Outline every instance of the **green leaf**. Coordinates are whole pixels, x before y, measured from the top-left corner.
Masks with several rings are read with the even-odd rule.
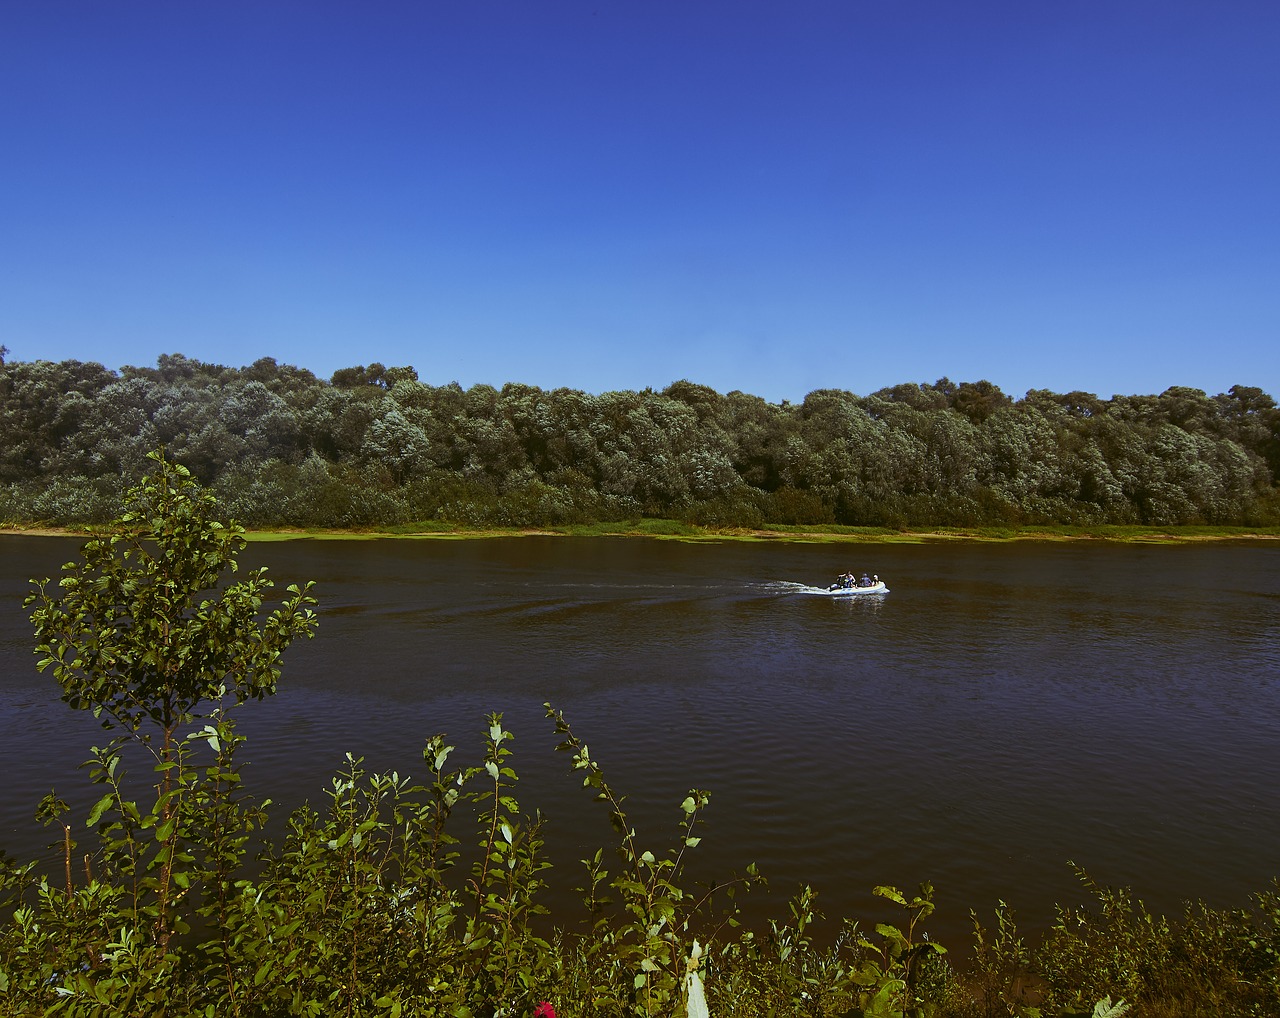
[[[106,809],[111,805],[114,800],[114,793],[108,793],[101,798],[94,806],[89,813],[86,823],[86,827],[93,827],[98,823]]]

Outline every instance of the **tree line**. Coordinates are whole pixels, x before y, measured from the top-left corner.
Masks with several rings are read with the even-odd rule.
[[[798,403],[773,403],[738,390],[725,394],[685,380],[654,390],[589,393],[572,389],[423,383],[412,366],[361,365],[338,370],[328,380],[267,357],[239,369],[166,354],[152,367],[107,368],[95,362],[6,361],[0,347],[0,522],[69,524],[109,521],[157,446],[210,488],[231,515],[252,527],[374,527],[436,520],[471,526],[545,526],[660,517],[725,528],[793,524],[879,526],[1280,524],[1280,411],[1270,394],[1241,384],[1213,397],[1195,388],[1173,387],[1157,395],[1113,396],[1033,390],[1015,399],[988,381],[899,384],[862,396],[839,389],[817,389]]]

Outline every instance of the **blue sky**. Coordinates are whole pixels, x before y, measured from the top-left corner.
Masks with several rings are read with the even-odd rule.
[[[11,2],[0,4],[0,337],[15,360],[80,358],[119,368],[172,352],[238,366],[268,355],[324,375],[356,363],[414,364],[424,381],[632,390],[684,378],[777,401],[829,386],[861,393],[905,381],[989,379],[1016,397],[1031,388],[1143,394],[1182,384],[1218,392],[1238,383],[1280,391],[1280,4],[1259,2],[956,0],[733,0],[487,0]]]

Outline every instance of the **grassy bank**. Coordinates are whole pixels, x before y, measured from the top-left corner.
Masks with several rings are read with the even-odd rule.
[[[778,525],[766,529],[712,528],[669,519],[644,519],[631,521],[570,525],[547,528],[471,528],[440,521],[428,521],[373,531],[308,530],[302,531],[261,531],[248,534],[252,541],[274,541],[307,538],[333,540],[392,538],[468,539],[527,536],[630,537],[697,542],[777,542],[851,544],[917,544],[967,542],[999,543],[1021,541],[1090,541],[1124,543],[1173,544],[1219,541],[1272,541],[1280,539],[1280,527],[1266,528],[1193,526],[1155,528],[1142,526],[1056,527],[989,527],[904,530],[833,525]]]
[[[479,528],[443,521],[431,520],[374,530],[347,530],[320,528],[251,531],[246,536],[254,542],[297,540],[363,540],[406,538],[453,540],[532,536],[606,537],[636,537],[699,542],[704,541],[900,544],[969,542],[998,543],[1025,541],[1054,542],[1082,541],[1154,544],[1174,544],[1222,541],[1280,541],[1280,527],[1252,527],[1195,525],[1167,527],[1136,525],[993,527],[945,527],[904,530],[834,525],[778,525],[760,529],[706,527],[669,519],[643,519],[539,528]],[[74,536],[93,533],[94,527],[63,528],[0,523],[0,533],[33,536]]]

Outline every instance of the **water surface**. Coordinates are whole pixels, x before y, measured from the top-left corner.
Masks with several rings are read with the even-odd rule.
[[[363,755],[370,767],[422,774],[420,745],[432,733],[446,731],[468,762],[478,762],[486,713],[500,710],[516,737],[521,805],[546,814],[559,894],[578,882],[575,861],[610,838],[606,819],[572,777],[540,704],[562,707],[631,806],[643,845],[657,852],[672,842],[681,799],[693,785],[713,792],[697,870],[710,879],[757,862],[780,898],[810,881],[830,914],[866,914],[873,884],[934,882],[942,905],[933,929],[952,937],[967,927],[967,910],[1008,900],[1032,926],[1051,917],[1052,903],[1082,898],[1066,861],[1079,862],[1103,883],[1131,885],[1152,907],[1172,909],[1186,896],[1237,906],[1280,873],[1280,549],[1264,544],[1145,546],[1096,544],[923,545],[690,544],[631,539],[498,538],[470,541],[295,542],[250,546],[244,564],[266,564],[280,581],[318,580],[320,636],[290,652],[279,696],[244,712],[251,785],[285,804],[317,799],[347,750]],[[0,792],[0,847],[29,856],[51,838],[30,821],[33,804],[49,788],[90,798],[76,765],[102,736],[91,721],[58,702],[52,677],[35,674],[23,595],[28,577],[53,573],[78,547],[72,539],[0,537],[0,738],[8,779]],[[834,600],[813,590],[844,570],[877,572],[893,591],[884,597]],[[754,909],[776,912],[776,901],[762,896]]]

